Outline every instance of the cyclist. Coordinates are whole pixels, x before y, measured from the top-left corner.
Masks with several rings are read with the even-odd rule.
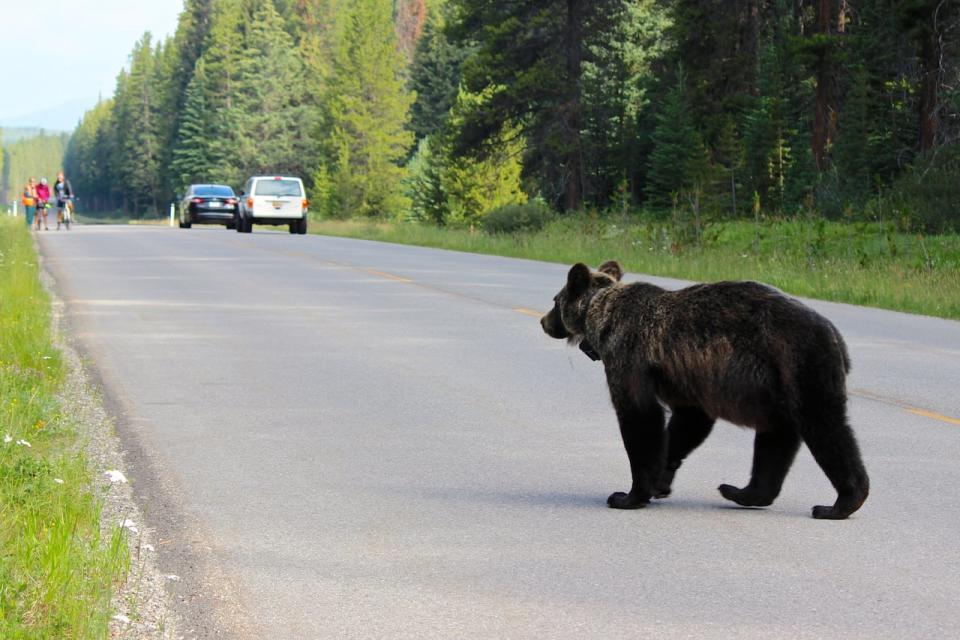
[[[24,206],[27,226],[32,230],[36,211],[36,187],[34,178],[31,177],[24,188],[22,196],[22,203]]]
[[[66,222],[66,228],[69,230],[70,221],[69,216],[65,221],[64,216],[64,212],[68,202],[74,195],[70,181],[66,180],[62,171],[57,174],[57,180],[54,185],[54,193],[56,197],[57,207],[57,230],[59,230],[62,223]]]
[[[41,217],[45,231],[49,229],[47,222],[47,208],[49,207],[50,189],[46,178],[41,178],[40,184],[36,188],[37,211],[36,224],[37,231],[40,229]]]

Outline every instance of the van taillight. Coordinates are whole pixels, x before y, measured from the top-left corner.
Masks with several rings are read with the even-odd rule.
[[[254,201],[252,197],[251,197],[247,199],[246,204],[247,202],[247,207],[252,208],[253,208],[254,204]]]
[[[308,207],[309,203],[310,202],[306,199],[303,199],[302,202],[302,206],[305,210]]]

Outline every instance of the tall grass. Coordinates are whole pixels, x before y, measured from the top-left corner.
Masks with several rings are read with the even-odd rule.
[[[107,638],[112,586],[125,572],[128,560],[126,544],[118,527],[102,533],[99,502],[91,491],[92,475],[78,447],[66,410],[57,397],[60,386],[66,383],[65,366],[51,339],[50,302],[38,278],[37,259],[22,218],[0,218],[0,638]]]
[[[735,221],[705,226],[697,243],[686,228],[662,221],[580,215],[557,218],[541,232],[529,234],[490,235],[475,229],[446,229],[428,225],[340,221],[321,221],[310,228],[319,233],[571,264],[580,261],[595,265],[609,259],[618,259],[630,271],[700,281],[748,279],[766,282],[795,295],[950,318],[960,319],[960,235],[929,236],[900,229],[890,223],[850,223],[800,218],[761,222]]]

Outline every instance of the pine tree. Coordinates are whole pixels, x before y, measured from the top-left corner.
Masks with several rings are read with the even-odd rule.
[[[122,126],[120,130],[124,136],[118,156],[124,165],[125,186],[130,195],[134,213],[141,215],[146,207],[155,212],[159,209],[159,175],[161,146],[159,109],[161,99],[158,91],[155,54],[148,31],[134,48],[131,58],[130,70],[125,89]]]
[[[209,109],[206,101],[207,79],[204,60],[202,58],[197,61],[193,76],[186,90],[186,98],[180,120],[180,126],[177,135],[178,143],[172,154],[171,171],[176,189],[180,191],[192,183],[207,180],[212,162],[213,155],[210,135],[213,129],[213,115]]]
[[[308,156],[312,146],[306,138],[307,129],[303,125],[303,64],[292,37],[284,30],[284,22],[271,0],[254,0],[251,19],[248,23],[238,64],[235,95],[237,115],[231,137],[240,175],[233,180],[238,184],[248,175],[270,173],[304,175],[312,164]]]
[[[327,124],[331,130],[326,144],[325,163],[330,169],[334,203],[344,211],[369,216],[387,216],[407,208],[399,185],[404,173],[399,163],[406,157],[414,136],[404,128],[413,97],[405,88],[403,78],[403,59],[397,48],[390,3],[385,0],[345,0],[334,60],[334,72],[328,87],[327,102]]]
[[[702,188],[709,171],[706,148],[696,127],[687,96],[685,76],[681,71],[673,88],[667,95],[657,118],[657,124],[652,136],[653,147],[646,179],[646,192],[649,202],[656,207],[666,207],[689,191]]]
[[[644,155],[640,138],[639,120],[649,105],[648,93],[656,81],[653,65],[667,53],[666,29],[669,24],[668,14],[656,0],[627,1],[605,40],[590,44],[588,57],[584,64],[584,117],[583,138],[585,170],[587,174],[585,198],[600,206],[608,205],[619,189],[622,207],[630,200],[630,187],[637,182]]]
[[[464,66],[463,83],[471,94],[490,96],[477,105],[474,113],[466,114],[457,138],[456,151],[458,155],[469,153],[481,155],[492,148],[491,143],[507,128],[520,125],[527,140],[529,152],[526,159],[527,173],[537,172],[542,191],[558,205],[571,210],[580,208],[586,176],[583,161],[584,106],[582,93],[584,66],[591,44],[605,42],[624,9],[623,0],[547,0],[532,2],[454,0],[455,17],[448,30],[461,46],[477,45]]]
[[[220,0],[214,4],[202,56],[205,82],[197,84],[203,87],[204,101],[209,114],[207,121],[207,133],[209,166],[207,173],[209,181],[234,185],[240,184],[246,177],[240,167],[235,147],[238,124],[242,116],[241,107],[236,96],[240,88],[238,81],[241,53],[245,38],[243,4],[246,0]],[[173,154],[182,153],[185,144],[185,140],[177,140]]]
[[[410,126],[418,141],[431,134],[440,132],[457,97],[462,63],[466,55],[466,50],[450,42],[443,30],[443,16],[438,10],[429,14],[421,37],[417,44],[410,70],[409,88],[417,96],[410,110]]]
[[[443,188],[442,179],[445,159],[441,150],[433,149],[438,145],[437,138],[430,135],[420,140],[417,151],[407,166],[408,175],[405,181],[406,192],[411,202],[411,218],[418,221],[431,222],[439,226],[445,225],[449,216],[449,210],[446,193]]]

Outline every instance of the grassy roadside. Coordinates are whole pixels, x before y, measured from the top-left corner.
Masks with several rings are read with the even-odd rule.
[[[109,535],[101,533],[100,504],[91,489],[92,474],[78,448],[77,437],[70,425],[68,410],[58,399],[58,389],[67,382],[64,364],[51,339],[50,302],[38,278],[36,256],[22,218],[0,218],[0,638],[107,638],[112,588],[127,570],[128,558],[124,536],[116,526]]]
[[[899,230],[892,224],[788,220],[766,221],[759,225],[743,221],[711,225],[704,230],[698,247],[687,229],[682,237],[670,224],[572,216],[555,220],[540,232],[508,235],[490,235],[477,230],[439,228],[429,225],[342,221],[311,222],[311,232],[332,235],[572,264],[581,260],[595,266],[608,259],[618,259],[629,271],[700,281],[747,279],[764,281],[795,295],[956,319],[960,319],[960,235],[927,236]]]

